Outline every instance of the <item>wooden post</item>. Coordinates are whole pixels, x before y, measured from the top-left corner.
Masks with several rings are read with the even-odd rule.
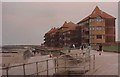
[[[24,77],[25,77],[25,64],[23,64],[23,71]]]
[[[49,71],[48,70],[49,67],[48,66],[48,60],[46,60],[47,68],[47,77],[48,77],[49,72],[48,74]]]
[[[91,69],[91,58],[89,54],[89,72]]]
[[[9,67],[7,67],[6,70],[6,76],[8,77],[8,73]]]
[[[36,62],[36,69],[37,77],[38,77],[38,71],[39,73],[38,68],[38,62]]]
[[[55,58],[55,73],[57,72],[56,69],[57,64],[56,63],[57,63]]]
[[[56,60],[56,64],[57,72],[59,70],[58,67],[58,56]]]
[[[85,56],[83,60],[84,64],[83,62],[84,66],[84,75],[85,73],[85,68],[86,64],[85,61],[86,57]]]
[[[93,55],[93,69],[95,69],[95,55]]]

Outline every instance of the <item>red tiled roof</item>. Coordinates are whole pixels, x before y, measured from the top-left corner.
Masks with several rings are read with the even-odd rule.
[[[116,18],[112,16],[101,10],[100,10],[98,6],[96,6],[96,7],[90,15],[84,18],[84,19],[79,22],[79,23],[87,20],[90,18],[94,18],[98,16],[102,17],[103,18]]]
[[[67,21],[66,23],[66,20],[61,28],[68,28],[69,27]]]
[[[77,25],[77,24],[74,23],[70,21],[68,24],[69,26],[68,30],[75,30]]]
[[[54,28],[56,27],[52,28],[51,27],[51,31],[50,29],[46,34],[49,34],[57,32],[58,28]]]
[[[59,28],[63,30],[62,31],[75,30],[76,29],[76,25],[78,24],[75,24],[72,22],[71,21],[67,23],[66,20],[65,22],[61,28]]]

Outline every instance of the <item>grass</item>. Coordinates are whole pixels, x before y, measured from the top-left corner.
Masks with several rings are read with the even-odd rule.
[[[120,53],[120,46],[116,45],[104,45],[103,48],[104,51],[109,52],[116,52]],[[97,46],[93,46],[94,49],[98,50],[100,48]]]
[[[116,45],[105,45],[107,46],[103,46],[103,50],[106,51],[115,52],[119,52],[120,54],[120,46]]]

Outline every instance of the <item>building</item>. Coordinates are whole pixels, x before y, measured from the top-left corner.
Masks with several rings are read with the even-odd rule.
[[[80,34],[77,34],[81,31],[78,32],[76,29],[76,28],[78,25],[73,23],[72,21],[71,23],[71,21],[67,23],[66,20],[63,25],[59,28],[53,28],[49,31],[46,33],[44,37],[45,37],[44,42],[45,40],[44,44],[49,47],[71,47],[69,46],[75,44],[77,46],[81,45],[79,44],[80,42],[80,36],[77,36]]]
[[[62,27],[59,28],[59,41],[60,47],[69,47],[74,44],[75,46],[79,46],[80,40],[79,34],[78,33],[76,29],[78,25],[72,22],[71,21],[67,23],[66,20]]]
[[[57,47],[59,38],[57,34],[58,28],[54,28],[56,27],[52,28],[45,34],[44,39],[45,37],[44,42],[45,40],[44,44],[45,46],[52,47]]]
[[[99,8],[97,5],[96,7],[90,15],[84,18],[84,19],[77,23],[81,28],[81,43],[84,44],[95,44],[93,45],[99,44],[110,43],[114,43],[115,41],[115,20],[116,18],[99,9]]]
[[[98,6],[95,7],[95,8],[90,15],[89,15],[76,24],[70,21],[71,22],[66,22],[65,20],[64,24],[59,28],[53,28],[45,34],[45,43],[43,43],[47,46],[52,47],[69,47],[74,44],[76,47],[80,47],[80,45],[85,45],[92,44],[90,45],[105,44],[111,44],[115,43],[115,20],[116,18],[101,10],[100,10]]]

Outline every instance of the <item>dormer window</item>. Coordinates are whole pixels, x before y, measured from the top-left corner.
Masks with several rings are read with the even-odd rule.
[[[101,19],[101,17],[99,16],[97,16],[96,19]]]
[[[97,19],[95,20],[100,22],[104,20],[99,16],[97,16],[96,18]]]

